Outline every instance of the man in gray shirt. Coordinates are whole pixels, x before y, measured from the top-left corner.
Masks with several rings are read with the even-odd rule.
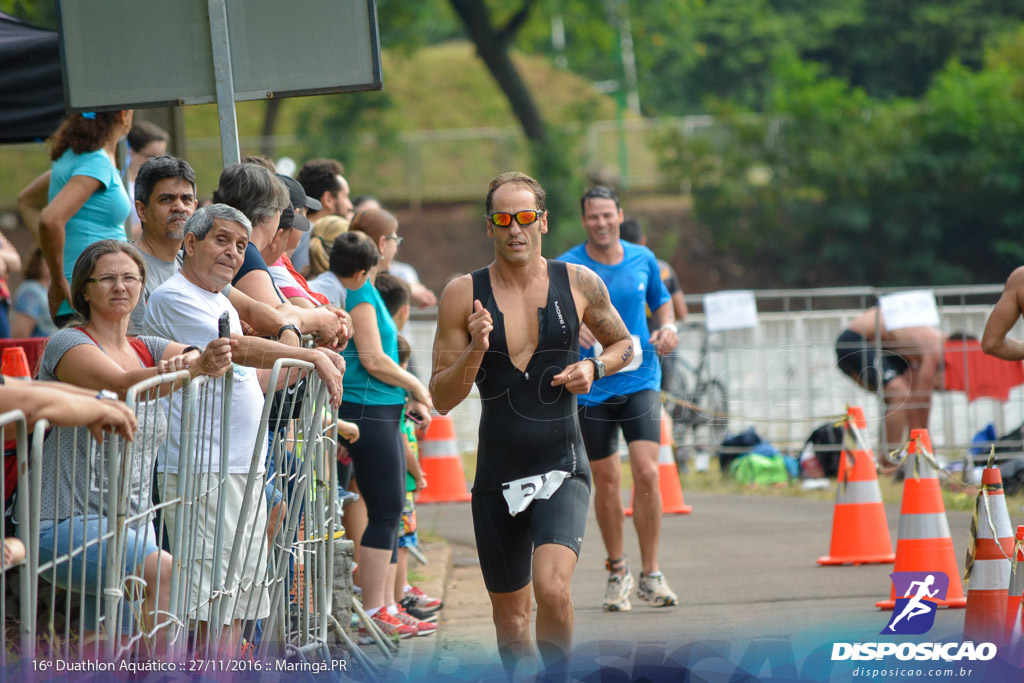
[[[197,208],[195,172],[186,161],[167,155],[160,155],[149,160],[140,167],[135,183],[135,205],[142,227],[141,237],[135,244],[145,260],[147,269],[145,286],[130,321],[129,334],[140,335],[150,293],[178,271],[177,257],[184,237],[184,225]]]

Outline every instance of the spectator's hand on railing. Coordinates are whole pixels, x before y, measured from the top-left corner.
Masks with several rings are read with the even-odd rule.
[[[332,350],[322,347],[317,347],[316,350],[327,357],[335,366],[343,376],[346,370],[346,363],[343,357],[338,353]]]
[[[237,345],[237,341],[225,338],[218,338],[211,341],[200,355],[196,355],[197,351],[187,354],[194,360],[187,366],[193,378],[200,373],[215,377],[222,377],[232,366],[232,348]]]
[[[157,367],[160,374],[169,374],[191,368],[200,355],[200,351],[194,349],[185,353],[176,355],[164,360],[158,361]]]
[[[336,408],[340,405],[343,393],[342,386],[342,381],[343,373],[339,368],[335,361],[328,356],[329,351],[315,354],[312,360],[315,370],[324,382],[329,392],[331,406]],[[344,365],[342,360],[341,366],[343,369]]]
[[[20,564],[25,558],[26,552],[25,546],[19,538],[13,537],[3,538],[3,563],[4,567],[9,567],[16,564]]]
[[[133,441],[135,432],[138,426],[136,417],[126,404],[120,400],[79,397],[74,397],[83,402],[82,408],[86,411],[87,419],[87,427],[97,442],[103,443],[105,431],[112,431],[128,441]]]

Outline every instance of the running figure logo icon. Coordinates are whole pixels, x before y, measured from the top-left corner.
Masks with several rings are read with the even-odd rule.
[[[937,601],[946,599],[950,578],[943,572],[894,572],[889,575],[893,583],[895,594],[904,596],[896,599],[891,619],[880,634],[920,635],[930,630],[934,623]]]

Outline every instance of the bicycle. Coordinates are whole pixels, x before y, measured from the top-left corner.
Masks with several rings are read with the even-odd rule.
[[[702,323],[691,322],[681,324],[682,330],[699,330],[702,336],[698,359],[695,365],[676,351],[662,358],[662,401],[673,423],[674,453],[678,468],[684,468],[691,454],[709,454],[718,448],[727,435],[729,422],[727,392],[724,384],[712,376],[708,360],[709,344],[709,334]]]

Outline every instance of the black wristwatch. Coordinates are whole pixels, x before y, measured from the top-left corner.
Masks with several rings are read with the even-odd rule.
[[[592,362],[595,368],[595,381],[605,377],[606,373],[606,369],[605,365],[602,361],[595,357],[587,357],[586,360]]]
[[[293,324],[287,324],[282,327],[278,332],[277,336],[277,340],[280,340],[282,336],[286,331],[290,330],[294,331],[298,338],[301,340],[301,332],[297,326]]]

